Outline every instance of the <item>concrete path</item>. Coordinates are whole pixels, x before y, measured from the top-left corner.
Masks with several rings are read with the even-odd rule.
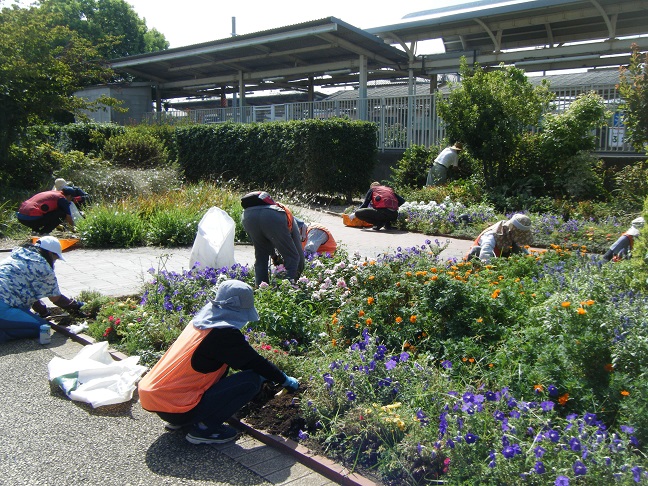
[[[47,364],[56,356],[71,358],[81,349],[81,345],[55,332],[51,344],[43,346],[36,339],[15,341],[0,346],[0,485],[93,485],[106,483],[136,485],[270,485],[319,486],[336,483],[296,461],[292,456],[267,446],[248,435],[243,435],[234,443],[217,447],[191,445],[184,438],[184,433],[166,431],[159,417],[143,410],[137,401],[96,409],[68,400],[58,389],[49,386]],[[56,271],[62,293],[74,298],[83,290],[96,290],[105,295],[118,296],[139,294],[145,281],[150,278],[149,269],[181,272],[189,268],[190,248],[169,249],[141,248],[122,250],[72,249],[65,252],[66,262],[57,262]],[[376,232],[370,229],[349,228],[343,225],[341,216],[307,209],[296,209],[295,214],[306,221],[321,223],[331,230],[339,244],[351,254],[357,252],[364,257],[371,258],[396,249],[423,245],[429,236],[393,230]],[[470,245],[469,241],[451,240],[448,248],[441,256],[447,258],[463,256]],[[235,260],[244,265],[253,265],[254,257],[252,245],[236,245]],[[373,484],[361,479],[355,482],[345,480],[344,484]]]

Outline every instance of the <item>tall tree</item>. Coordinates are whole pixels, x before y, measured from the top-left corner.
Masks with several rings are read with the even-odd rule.
[[[30,124],[49,121],[62,111],[74,113],[89,108],[89,104],[76,96],[72,94],[92,81],[109,79],[112,72],[102,65],[102,57],[87,39],[82,38],[75,32],[64,26],[52,25],[52,15],[36,7],[20,8],[14,7],[0,10],[0,173],[9,159],[9,149]]]
[[[627,67],[621,66],[620,71],[620,77],[619,90],[623,100],[623,106],[625,110],[624,121],[627,131],[627,140],[639,151],[648,151],[648,53],[642,54],[637,44],[633,43],[631,47],[632,51],[630,63]]]
[[[131,5],[124,0],[41,0],[41,9],[52,14],[51,18],[54,25],[66,26],[71,30],[75,31],[82,37],[89,40],[106,60],[122,57],[167,49],[169,44],[161,33],[155,29],[148,30],[145,19],[140,18]]]
[[[542,113],[552,96],[545,86],[533,87],[526,77],[524,71],[513,67],[487,71],[477,65],[472,70],[468,65],[466,58],[462,58],[460,69],[461,83],[452,87],[449,97],[440,103],[439,113],[446,125],[446,131],[450,142],[460,141],[464,143],[469,153],[482,163],[484,179],[488,187],[494,187],[509,178],[509,160],[515,152],[523,135],[530,127],[538,125]]]

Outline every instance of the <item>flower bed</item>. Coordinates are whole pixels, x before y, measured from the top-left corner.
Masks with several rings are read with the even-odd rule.
[[[446,483],[539,484],[629,484],[648,480],[644,446],[648,438],[647,383],[648,359],[646,273],[631,261],[604,264],[582,252],[555,246],[545,251],[496,261],[491,265],[438,259],[444,246],[430,242],[421,247],[402,248],[377,260],[364,260],[339,251],[334,258],[311,258],[300,280],[292,284],[274,275],[270,284],[256,290],[256,304],[261,320],[245,331],[252,345],[303,384],[297,402],[304,425],[296,437],[352,467],[360,466],[378,471],[386,484],[421,484],[443,479]],[[90,329],[99,340],[109,327],[109,336],[128,353],[141,355],[150,365],[157,360],[218,283],[226,278],[238,278],[250,283],[254,280],[248,267],[153,273],[140,303],[106,305]]]

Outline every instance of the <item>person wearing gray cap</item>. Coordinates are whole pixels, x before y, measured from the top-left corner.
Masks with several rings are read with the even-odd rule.
[[[529,253],[525,247],[531,244],[532,240],[531,225],[531,220],[527,215],[519,213],[513,215],[510,219],[500,221],[492,225],[485,230],[477,237],[465,258],[466,260],[477,256],[482,262],[488,262],[494,257],[504,257],[514,253]]]
[[[213,444],[229,442],[237,438],[239,431],[223,423],[251,400],[259,392],[264,381],[269,380],[292,390],[297,390],[299,386],[297,379],[288,376],[267,359],[260,355],[248,342],[241,330],[248,322],[259,321],[259,316],[254,306],[254,291],[250,286],[240,280],[225,280],[219,286],[214,299],[209,301],[193,318],[173,344],[138,384],[140,403],[145,410],[155,413],[167,423],[165,428],[176,431],[186,425],[191,427],[185,439],[194,444]],[[229,375],[230,368],[240,371]]]
[[[51,236],[41,237],[35,244],[27,244],[13,250],[8,258],[0,261],[0,343],[13,339],[37,337],[41,324],[49,324],[44,318],[50,313],[40,299],[46,297],[57,306],[67,310],[78,311],[85,303],[71,299],[61,294],[54,271],[54,263],[58,260],[64,260],[60,243],[57,239]],[[40,314],[31,313],[30,308]]]

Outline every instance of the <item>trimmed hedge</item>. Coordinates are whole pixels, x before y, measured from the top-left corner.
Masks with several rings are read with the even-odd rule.
[[[352,121],[340,119],[249,124],[192,125],[177,128],[175,133],[178,161],[189,181],[225,179],[236,179],[248,185],[262,187],[269,186],[325,194],[342,194],[350,198],[352,194],[366,191],[377,159],[376,137],[378,128],[373,123]]]

